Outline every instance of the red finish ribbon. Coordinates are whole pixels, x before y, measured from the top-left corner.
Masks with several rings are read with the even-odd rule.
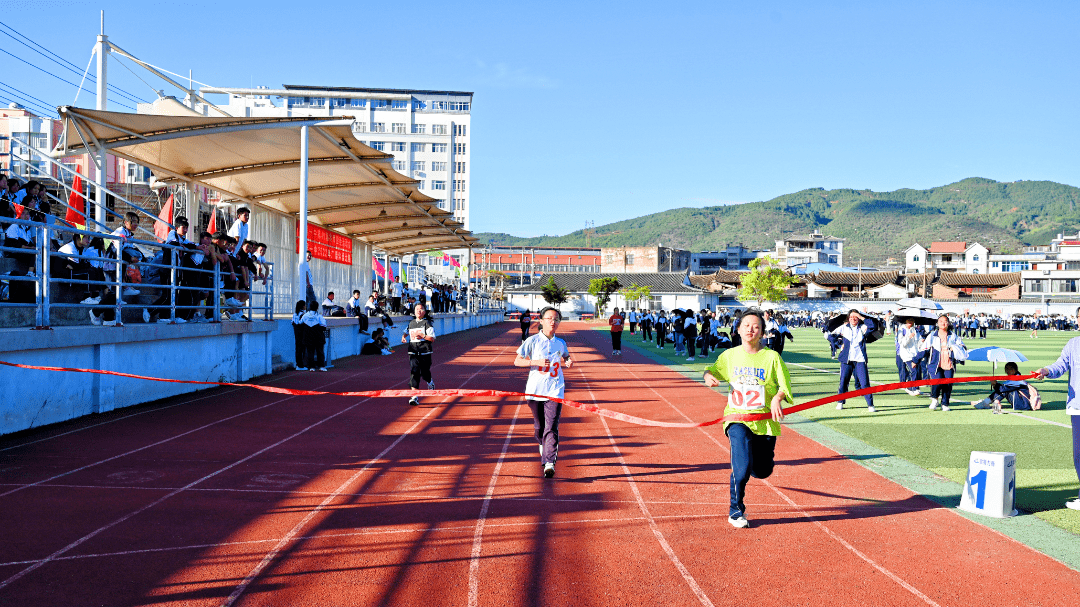
[[[92,373],[152,381],[204,385],[245,387],[271,393],[301,396],[332,396],[378,398],[425,396],[455,396],[529,398],[555,401],[586,412],[637,425],[672,428],[690,428],[710,426],[727,421],[753,421],[771,419],[771,413],[749,414],[735,414],[700,423],[665,422],[646,419],[571,400],[509,391],[469,389],[411,390],[383,390],[340,392],[331,392],[282,388],[255,384],[167,379],[106,370],[27,365],[19,364],[0,360],[0,365],[33,370]],[[830,403],[879,392],[930,385],[939,385],[987,381],[1012,381],[1033,379],[1036,373],[1020,376],[985,376],[933,379],[885,384],[821,398],[784,408],[784,414],[794,413]]]

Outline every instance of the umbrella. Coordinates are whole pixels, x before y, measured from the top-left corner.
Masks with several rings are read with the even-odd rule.
[[[921,297],[902,298],[897,302],[900,306],[920,309],[925,310],[941,310],[942,306],[934,301]]]
[[[909,319],[913,320],[915,325],[926,325],[931,326],[936,324],[939,315],[931,310],[912,308],[900,307],[893,313],[899,323],[904,324]]]
[[[867,314],[861,314],[865,318],[873,318],[876,327],[874,331],[867,333],[864,339],[864,343],[869,344],[881,338],[884,333],[884,324],[882,320]],[[848,322],[848,317],[850,312],[846,312],[831,317],[826,326],[826,332],[830,333]]]
[[[994,362],[994,373],[996,376],[996,362],[1025,362],[1029,360],[1021,352],[1011,349],[993,346],[979,348],[969,351],[967,360],[976,361]]]

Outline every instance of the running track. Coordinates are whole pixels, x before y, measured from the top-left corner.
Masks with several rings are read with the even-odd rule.
[[[288,397],[226,387],[0,440],[0,605],[811,605],[1071,605],[1080,594],[1080,573],[1005,536],[967,520],[786,429],[778,445],[776,473],[766,482],[751,480],[747,502],[752,528],[738,531],[726,524],[728,453],[721,427],[681,430],[637,427],[564,408],[562,446],[555,480],[542,479],[528,408],[513,400],[425,398],[416,409],[397,399],[360,400],[337,397]],[[652,419],[679,421],[713,419],[721,409],[719,395],[627,348],[622,358],[610,358],[606,335],[569,321],[560,328],[578,362],[568,373],[567,397]],[[439,338],[434,369],[437,388],[523,389],[525,373],[511,364],[519,333],[515,322]],[[402,351],[391,356],[346,359],[329,373],[289,373],[267,379],[277,386],[330,390],[360,390],[407,387],[407,361]],[[49,381],[47,372],[27,371],[27,381]]]

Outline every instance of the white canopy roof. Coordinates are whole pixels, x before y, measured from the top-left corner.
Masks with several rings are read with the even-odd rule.
[[[311,221],[373,245],[377,249],[400,255],[440,248],[468,247],[477,242],[450,213],[438,208],[438,201],[417,191],[418,182],[391,169],[392,155],[372,149],[353,137],[350,119],[328,120],[308,117],[268,118],[140,115],[65,107],[58,109],[64,122],[61,139],[53,153],[54,158],[103,150],[152,169],[162,178],[202,184],[229,199],[300,215],[301,127],[309,127],[308,214]]]

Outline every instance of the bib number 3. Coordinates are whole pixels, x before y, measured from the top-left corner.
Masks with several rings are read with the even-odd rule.
[[[558,361],[553,362],[550,360],[545,360],[543,365],[538,370],[543,373],[548,373],[552,377],[557,377],[561,363]]]

